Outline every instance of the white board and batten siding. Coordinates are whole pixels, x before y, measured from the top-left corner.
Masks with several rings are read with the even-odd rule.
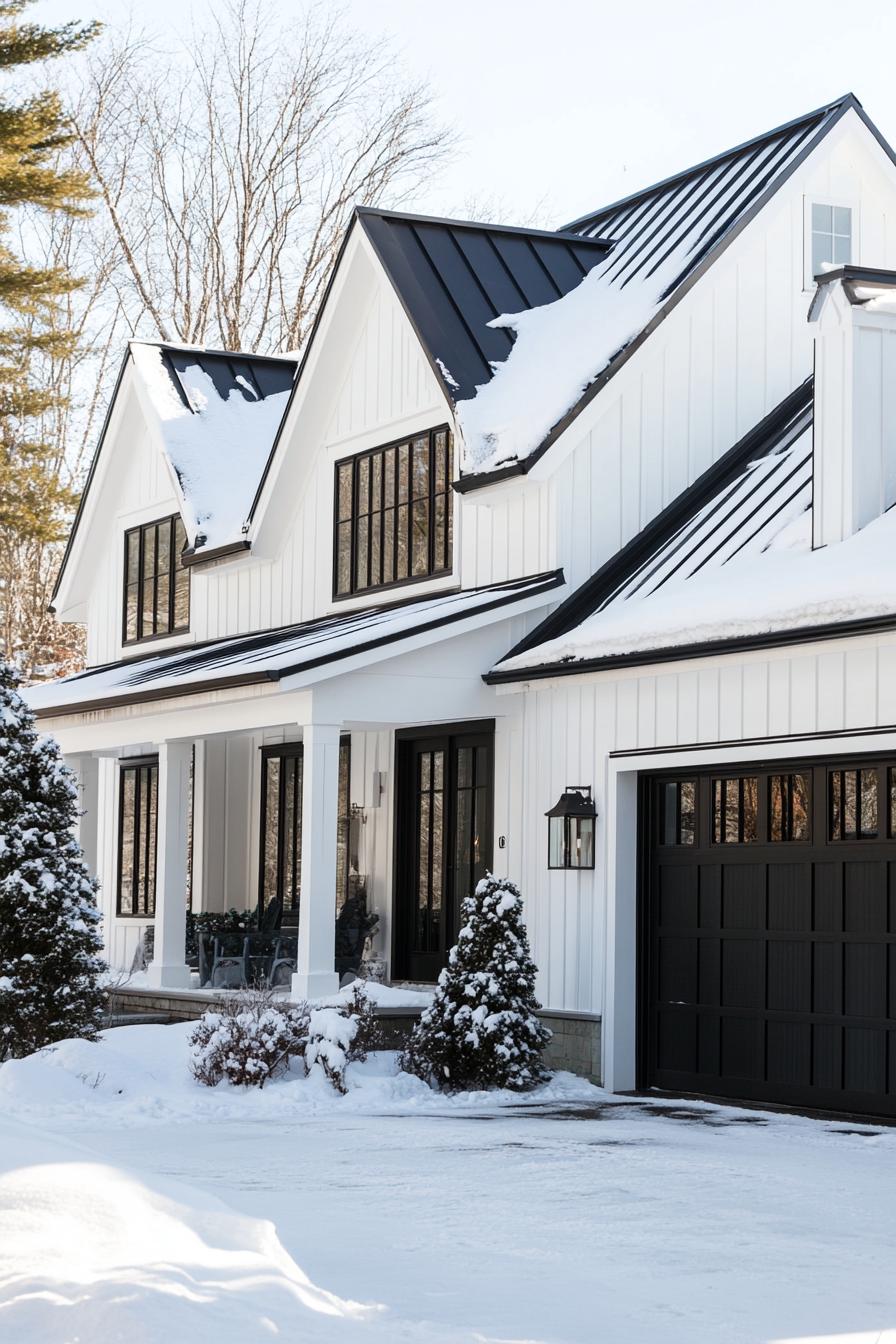
[[[733,760],[790,756],[812,758],[814,735],[896,728],[896,633],[822,642],[786,649],[655,665],[624,674],[609,671],[531,683],[519,699],[521,719],[501,720],[520,740],[498,758],[506,773],[498,777],[498,796],[521,797],[509,824],[515,839],[508,848],[510,874],[521,882],[535,959],[540,969],[539,996],[551,1008],[603,1013],[607,915],[608,791],[614,776],[610,754],[683,748],[707,749],[706,762],[724,763],[727,748]],[[596,867],[592,873],[547,870],[547,824],[544,814],[568,784],[592,784],[598,809]],[[624,768],[638,770],[638,756],[631,756]],[[666,765],[674,769],[677,754],[671,751]]]

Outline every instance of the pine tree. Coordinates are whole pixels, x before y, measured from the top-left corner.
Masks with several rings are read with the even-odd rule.
[[[48,372],[51,362],[66,355],[74,346],[75,334],[67,328],[60,300],[81,283],[62,269],[30,266],[16,252],[10,242],[20,209],[78,215],[93,194],[87,176],[63,163],[64,152],[74,138],[57,92],[46,90],[16,101],[0,97],[0,432],[0,529],[4,558],[37,547],[36,567],[40,568],[40,548],[60,541],[75,497],[60,473],[59,447],[45,431],[46,421],[60,397]],[[19,17],[33,0],[0,0],[0,71],[20,76],[21,67],[55,58],[83,47],[97,33],[99,25],[71,23],[55,29],[20,21]],[[12,658],[18,653],[18,638],[7,631],[19,623],[18,614],[0,623],[6,634],[0,655]],[[9,577],[0,572],[0,605],[8,599]]]
[[[33,714],[17,692],[17,677],[8,664],[0,663],[0,1058],[25,1055],[55,1041],[74,1036],[94,1038],[101,1023],[104,997],[97,978],[105,968],[98,954],[101,946],[95,880],[89,876],[72,830],[77,816],[77,788],[55,741],[37,736]]]
[[[534,994],[536,972],[522,915],[522,898],[515,884],[489,875],[478,884],[474,895],[465,897],[462,908],[463,926],[439,980],[432,1006],[422,1014],[401,1061],[401,1067],[444,1091],[504,1088],[521,1091],[534,1087],[548,1076],[540,1058],[551,1034],[534,1014],[540,1006]]]

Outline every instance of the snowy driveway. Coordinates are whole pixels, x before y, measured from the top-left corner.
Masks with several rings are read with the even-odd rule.
[[[320,1076],[287,1078],[255,1092],[200,1088],[187,1075],[185,1027],[145,1027],[110,1031],[100,1046],[77,1042],[0,1068],[0,1338],[14,1344],[79,1344],[95,1338],[132,1344],[244,1344],[247,1338],[381,1344],[767,1344],[771,1341],[896,1344],[896,1128],[826,1122],[691,1103],[647,1103],[615,1098],[562,1074],[537,1101],[482,1096],[445,1100],[396,1069],[393,1055],[352,1066],[349,1095],[339,1098]]]
[[[448,1325],[458,1340],[607,1342],[613,1344],[694,1344],[824,1338],[896,1341],[896,1132],[686,1106],[656,1111],[625,1105],[563,1112],[448,1115],[327,1115],[288,1125],[220,1123],[192,1133],[182,1125],[78,1135],[114,1159],[207,1188],[246,1214],[274,1219],[281,1241],[313,1282],[343,1297],[383,1304],[400,1319]]]

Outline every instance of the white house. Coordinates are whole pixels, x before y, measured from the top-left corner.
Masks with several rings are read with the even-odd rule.
[[[896,1115],[896,573],[896,156],[850,95],[553,233],[357,210],[302,360],[139,343],[128,349],[54,595],[59,619],[87,623],[89,669],[27,695],[80,774],[84,800],[82,843],[100,878],[109,958],[127,968],[147,923],[156,931],[149,983],[163,990],[185,986],[184,911],[277,906],[298,929],[293,991],[308,996],[335,988],[334,917],[360,883],[382,920],[376,946],[394,982],[432,982],[455,936],[460,898],[488,867],[521,883],[544,1005],[568,1035],[570,1059],[617,1090],[645,1086],[851,1112]],[[561,796],[586,813],[589,793],[598,813],[593,838],[547,816]]]

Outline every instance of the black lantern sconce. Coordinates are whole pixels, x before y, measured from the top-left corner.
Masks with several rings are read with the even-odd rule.
[[[556,805],[545,814],[549,821],[548,869],[593,869],[595,861],[595,825],[597,813],[592,798],[591,786],[567,786]]]

